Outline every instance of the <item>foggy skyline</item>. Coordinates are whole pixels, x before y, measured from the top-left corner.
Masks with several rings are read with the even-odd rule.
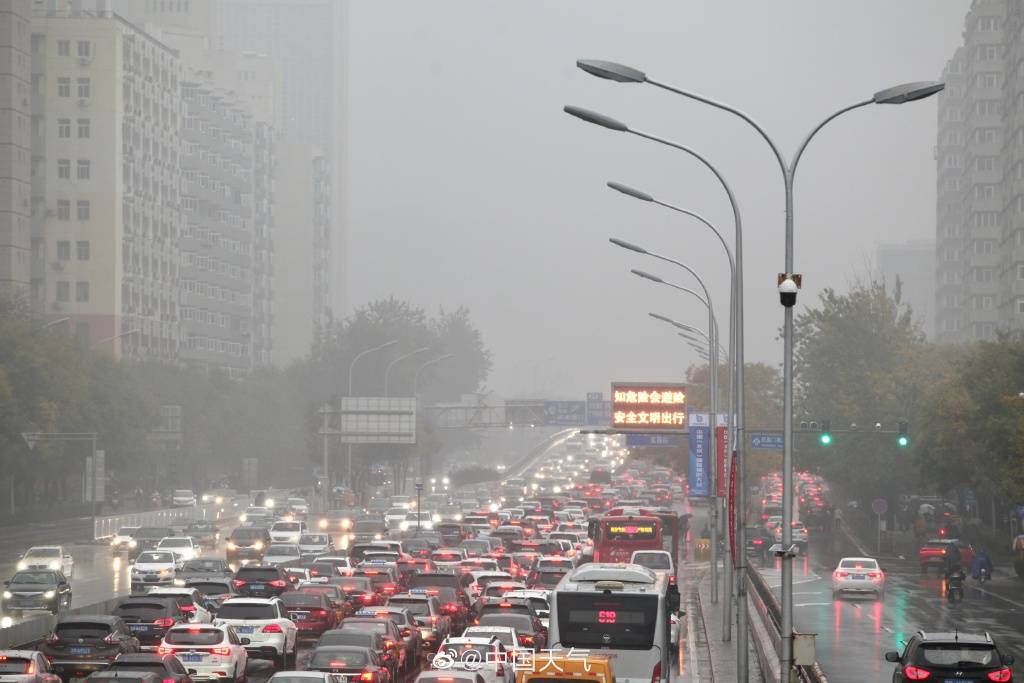
[[[727,261],[715,237],[697,222],[606,189],[605,182],[614,179],[709,217],[732,243],[733,226],[727,200],[709,172],[687,156],[640,139],[587,125],[561,112],[566,103],[593,109],[640,129],[694,147],[720,168],[738,196],[744,225],[747,362],[781,363],[781,343],[775,339],[782,320],[774,279],[783,269],[783,197],[780,173],[768,146],[744,123],[726,113],[650,87],[597,80],[574,67],[577,58],[609,59],[642,69],[650,76],[735,105],[755,117],[789,157],[808,130],[833,111],[899,82],[936,79],[960,42],[967,0],[937,4],[919,0],[893,5],[876,1],[841,6],[804,3],[743,4],[743,16],[718,3],[647,3],[632,7],[608,2],[526,3],[352,3],[350,10],[348,302],[354,306],[390,294],[428,308],[469,306],[495,359],[487,389],[500,393],[579,398],[587,391],[607,391],[609,380],[676,380],[697,357],[668,327],[647,318],[652,310],[704,328],[707,317],[696,300],[631,276],[629,268],[644,269],[687,287],[695,284],[685,272],[607,244],[612,235],[684,261],[706,278],[726,337],[729,289]],[[815,303],[824,286],[844,291],[852,280],[868,276],[877,244],[935,237],[935,103],[931,100],[899,107],[867,107],[831,125],[808,149],[796,178],[796,269],[805,279],[796,312]]]

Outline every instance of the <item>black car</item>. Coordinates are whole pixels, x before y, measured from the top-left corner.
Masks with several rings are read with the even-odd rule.
[[[391,683],[392,679],[388,670],[381,662],[376,652],[367,648],[348,646],[329,646],[315,649],[311,657],[307,669],[313,671],[319,671],[344,674],[350,674],[352,679],[358,679],[361,683],[365,681],[372,683]]]
[[[110,665],[107,671],[122,672],[151,672],[157,675],[163,683],[191,683],[192,679],[188,672],[178,658],[173,654],[141,653],[119,655]]]
[[[159,646],[168,629],[179,623],[188,623],[190,614],[183,611],[176,596],[158,596],[129,597],[120,602],[110,613],[114,616],[120,617],[127,626],[129,631],[138,639],[141,649],[154,649]]]
[[[240,596],[245,597],[264,598],[277,597],[286,591],[294,589],[285,571],[282,567],[263,565],[248,565],[238,569],[232,580],[233,586]]]
[[[201,579],[229,577],[234,573],[225,560],[213,558],[198,558],[185,561],[175,573],[176,584],[183,585],[192,579]]]
[[[184,535],[193,537],[199,545],[215,547],[220,539],[220,533],[219,528],[210,521],[206,520],[198,520],[189,524],[184,531]]]
[[[64,609],[70,608],[72,597],[70,584],[62,572],[49,570],[27,570],[18,572],[9,580],[4,582],[5,587],[0,605],[4,613],[17,617],[24,611],[48,611],[55,615]]]
[[[103,670],[89,675],[85,680],[89,683],[161,683],[161,678],[151,672],[126,672],[122,671],[116,672],[110,672]]]
[[[956,681],[960,683],[985,682],[1012,683],[1013,677],[1011,667],[1015,659],[1010,655],[1001,653],[988,633],[982,635],[959,632],[930,632],[918,631],[908,641],[902,655],[896,651],[885,652],[885,660],[898,664],[891,677],[894,683],[923,680],[936,681]]]
[[[109,615],[90,615],[78,614],[59,616],[52,633],[38,648],[50,662],[55,673],[65,680],[84,677],[94,672],[106,669],[110,661],[122,654],[139,651],[139,642],[119,616]]]
[[[226,600],[238,596],[231,579],[217,577],[215,578],[195,578],[187,580],[185,584],[186,587],[194,588],[202,594],[212,603],[214,607],[217,607]]]
[[[749,526],[745,528],[746,542],[746,551],[748,556],[759,558],[764,564],[770,556],[769,549],[774,543],[774,536],[762,526]]]
[[[271,542],[268,528],[247,526],[234,529],[226,541],[226,558],[229,563],[240,560],[259,560],[263,556]]]
[[[163,538],[175,536],[175,530],[169,527],[141,527],[133,533],[133,539],[136,544],[132,549],[136,556],[140,553],[154,549]]]

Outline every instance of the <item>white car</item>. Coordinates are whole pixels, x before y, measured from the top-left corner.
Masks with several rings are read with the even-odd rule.
[[[506,593],[501,597],[528,599],[542,625],[546,630],[549,626],[550,600],[551,591],[544,589],[518,589]]]
[[[832,575],[832,585],[833,599],[844,593],[865,593],[872,594],[878,599],[883,599],[885,590],[885,576],[876,559],[860,557],[847,557],[841,559]]]
[[[399,529],[402,531],[416,530],[418,528],[422,530],[433,530],[434,516],[431,512],[417,512],[413,511],[406,514],[403,520],[399,522]]]
[[[156,586],[149,591],[148,595],[168,595],[182,598],[178,601],[181,610],[190,614],[189,622],[201,624],[211,623],[214,615],[209,607],[208,599],[195,588],[174,586],[169,587],[163,586]]]
[[[136,592],[145,588],[157,586],[173,586],[176,569],[180,565],[176,554],[170,551],[154,551],[141,552],[131,567],[130,576],[131,592]]]
[[[515,651],[519,646],[519,639],[518,634],[515,628],[506,626],[490,625],[467,626],[462,633],[462,638],[481,638],[485,639],[496,638],[504,645],[507,651]]]
[[[117,554],[121,552],[127,552],[138,546],[132,535],[141,527],[135,526],[127,526],[125,527],[120,527],[111,539],[110,545],[113,553]]]
[[[297,517],[304,518],[309,514],[309,507],[307,501],[302,498],[288,498],[287,503],[288,508],[293,515]]]
[[[274,542],[269,545],[261,561],[262,564],[281,566],[290,563],[296,564],[300,562],[301,558],[301,554],[299,546],[293,543],[284,543]]]
[[[305,533],[300,536],[298,543],[299,551],[302,556],[316,556],[326,554],[334,550],[333,540],[330,534],[326,533]]]
[[[667,572],[671,575],[675,575],[675,568],[671,553],[667,551],[649,550],[638,550],[633,552],[630,561],[631,564],[638,564],[654,571],[662,571]]]
[[[45,570],[62,571],[66,578],[71,579],[73,575],[74,560],[72,556],[66,552],[63,546],[37,546],[29,548],[18,561],[16,567],[17,571],[32,570]]]
[[[211,679],[226,683],[232,682],[241,683],[245,680],[248,655],[245,647],[251,639],[239,637],[231,626],[207,624],[199,627],[184,625],[174,626],[167,631],[158,650],[159,655],[174,654],[186,668],[194,672],[190,677],[196,681]]]
[[[182,562],[198,558],[201,553],[201,548],[198,542],[193,538],[189,536],[176,536],[162,538],[154,549],[173,552]]]
[[[40,652],[32,650],[12,650],[0,650],[0,680],[13,683],[60,683],[60,677],[54,673],[48,660]]]
[[[486,683],[512,683],[515,677],[513,665],[508,661],[509,656],[505,647],[498,638],[490,637],[475,638],[471,637],[448,637],[439,647],[438,651],[431,661],[431,668],[437,670],[453,670],[472,671],[480,675]]]
[[[276,543],[282,543],[297,544],[302,534],[306,532],[306,526],[304,522],[300,521],[277,521],[269,529],[271,540]]]
[[[803,522],[797,521],[792,521],[792,534],[791,532],[792,543],[797,546],[798,551],[802,552],[806,552],[808,543],[808,531]],[[782,526],[781,522],[773,528],[773,532],[776,543],[782,543]]]
[[[400,528],[400,524],[405,521],[408,513],[408,509],[403,507],[394,507],[387,511],[384,516],[384,521],[389,530],[396,530]]]
[[[221,603],[215,623],[232,626],[239,637],[249,639],[250,643],[245,646],[250,656],[273,659],[277,670],[285,670],[294,667],[297,635],[297,628],[293,622],[287,618],[287,610],[279,598],[232,598]]]
[[[172,505],[175,507],[190,507],[196,505],[196,496],[194,492],[195,491],[182,489],[180,490],[174,490],[172,494]]]

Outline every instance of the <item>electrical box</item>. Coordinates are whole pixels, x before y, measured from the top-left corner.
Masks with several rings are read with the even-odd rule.
[[[801,666],[810,666],[814,664],[816,660],[815,643],[816,634],[793,633],[793,650],[794,664]]]

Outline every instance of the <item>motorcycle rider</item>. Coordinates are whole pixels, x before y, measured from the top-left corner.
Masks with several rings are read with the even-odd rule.
[[[990,578],[993,572],[993,564],[989,555],[986,549],[982,548],[977,553],[973,561],[971,569],[971,575],[973,579],[978,579],[984,569],[985,570]]]

